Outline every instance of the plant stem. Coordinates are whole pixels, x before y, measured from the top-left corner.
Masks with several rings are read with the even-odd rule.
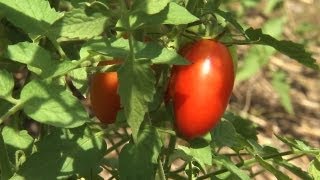
[[[164,166],[166,171],[170,171],[171,167],[171,164],[169,164],[169,158],[171,153],[172,155],[173,150],[174,152],[176,141],[176,136],[172,135],[171,134],[170,138],[166,154],[165,162]]]
[[[58,42],[53,38],[48,37],[50,38],[49,39],[52,43],[53,45],[57,50],[62,59],[65,59],[67,57],[64,51]]]
[[[135,58],[134,47],[133,42],[134,40],[132,35],[130,31],[129,36],[129,44],[130,50],[131,60],[133,60],[134,62]],[[128,22],[129,24],[129,19]]]
[[[187,173],[188,175],[188,180],[192,180],[193,179],[192,176],[192,162],[191,160],[188,164],[189,168],[189,172]]]
[[[106,154],[108,154],[113,151],[120,147],[121,146],[125,143],[130,140],[129,136],[128,138],[125,138],[120,141],[116,143],[111,147],[107,149]]]
[[[23,102],[19,100],[17,100],[16,102],[15,100],[15,105],[7,111],[4,115],[0,117],[0,124],[1,124],[8,118],[15,113],[23,108],[24,102]]]
[[[158,158],[158,171],[160,179],[161,180],[166,180],[166,179],[163,167],[161,160],[161,158]]]
[[[16,99],[11,96],[6,96],[8,97],[3,97],[4,99],[12,104],[16,104],[20,101]]]
[[[0,179],[9,179],[13,174],[10,163],[7,152],[5,144],[3,139],[2,132],[2,128],[4,127],[0,127],[0,170],[1,174]]]

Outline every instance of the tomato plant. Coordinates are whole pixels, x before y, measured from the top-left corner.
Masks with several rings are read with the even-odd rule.
[[[101,72],[103,73],[98,73],[94,74],[91,80],[90,92],[90,96],[91,106],[94,113],[99,120],[104,123],[109,124],[115,122],[118,110],[120,110],[120,98],[118,94],[117,95],[118,83],[118,79],[117,72]],[[119,63],[119,61],[115,60],[111,61],[105,61],[99,62],[98,66],[109,65]]]
[[[208,132],[218,123],[224,112],[227,106],[232,90],[235,77],[234,64],[231,55],[226,46],[213,40],[200,40],[183,48],[182,55],[191,62],[191,65],[185,66],[177,66],[173,67],[171,83],[170,81],[170,91],[173,101],[175,118],[175,123],[179,133],[188,139],[192,139],[199,136],[203,135]]]

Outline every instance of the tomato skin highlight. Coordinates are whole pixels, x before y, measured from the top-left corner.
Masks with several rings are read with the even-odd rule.
[[[117,113],[120,109],[121,105],[120,104],[120,97],[117,93],[118,83],[118,79],[117,72],[106,72],[104,73],[97,73],[92,76],[90,90],[90,96],[91,106],[92,110],[97,118],[103,123],[108,124],[114,123],[116,119]],[[97,65],[101,66],[106,65],[117,64],[121,62],[117,60],[113,60],[111,61],[102,61]]]
[[[179,134],[185,138],[190,140],[203,135],[210,131],[218,123],[226,108],[232,92],[235,76],[233,61],[231,55],[226,46],[213,40],[205,40],[203,39],[185,47],[181,53],[192,64],[185,66],[173,66],[169,87],[169,93],[173,103],[175,118],[175,125]]]

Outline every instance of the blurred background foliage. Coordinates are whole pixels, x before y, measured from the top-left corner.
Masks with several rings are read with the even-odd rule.
[[[260,126],[260,140],[272,143],[277,143],[273,135],[278,133],[304,139],[319,148],[320,143],[320,139],[319,135],[320,125],[319,121],[320,117],[320,72],[304,67],[282,55],[277,53],[273,48],[269,47],[254,45],[256,46],[239,46],[238,50],[239,60],[239,66],[237,74],[237,79],[231,103],[230,109],[240,114],[244,117],[252,120]],[[237,18],[244,27],[249,26],[257,28],[262,28],[264,32],[273,36],[279,39],[286,39],[304,44],[307,50],[311,52],[319,64],[320,53],[320,16],[317,15],[320,8],[320,1],[316,0],[245,0],[241,1],[229,0],[224,5],[224,9],[232,11]]]

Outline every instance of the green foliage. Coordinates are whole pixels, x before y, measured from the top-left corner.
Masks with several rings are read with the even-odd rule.
[[[128,61],[118,70],[119,78],[119,94],[121,97],[121,103],[124,107],[125,114],[127,118],[128,123],[132,129],[133,137],[136,142],[141,123],[143,122],[145,115],[148,111],[148,105],[152,100],[155,93],[155,79],[152,71],[149,64],[143,64],[138,61],[136,62]]]
[[[122,148],[119,159],[119,163],[120,179],[132,179],[136,180],[141,179],[154,179],[156,168],[156,164],[161,150],[162,144],[160,140],[159,135],[156,129],[152,127],[148,126],[144,126],[141,130],[135,143],[131,141]]]
[[[100,160],[103,156],[106,148],[105,142],[100,133],[92,132],[92,129],[85,129],[81,127],[80,128],[71,130],[54,130],[54,132],[43,138],[45,139],[37,143],[37,152],[33,153],[20,168],[17,172],[11,179],[47,179],[45,178],[53,179],[64,178],[76,173],[83,177],[90,178],[95,174],[100,171],[98,165]]]
[[[102,33],[107,25],[107,17],[100,13],[99,12],[90,14],[86,12],[85,13],[85,9],[74,9],[69,12],[65,13],[64,18],[63,18],[52,25],[48,34],[49,37],[58,38],[62,40],[75,40],[90,39],[99,35]]]
[[[27,116],[33,119],[42,123],[52,125],[58,127],[63,127],[67,128],[76,127],[81,125],[88,121],[88,115],[81,104],[79,102],[72,94],[72,93],[59,85],[55,85],[54,83],[49,84],[41,81],[33,80],[26,85],[22,90],[21,95],[21,100],[23,101],[24,107],[23,109]]]
[[[258,72],[264,66],[269,62],[270,57],[276,53],[276,50],[271,47],[265,46],[252,46],[246,54],[244,58],[244,62],[243,63],[238,70],[236,79],[239,83],[240,82],[251,77]],[[267,33],[273,36],[273,37],[280,38],[282,34],[283,29],[281,28],[284,24],[286,19],[280,18],[279,19],[275,19],[267,21],[264,25],[262,29]]]
[[[12,76],[8,71],[0,69],[0,80],[1,78],[0,85],[0,96],[3,97],[11,96],[11,92],[14,86],[14,80]]]
[[[259,166],[268,171],[279,179],[290,179],[279,167],[283,167],[302,179],[319,179],[320,166],[319,159],[320,150],[294,138],[276,136],[287,146],[288,152],[258,143],[258,126],[234,113],[226,112],[220,123],[205,136],[188,141],[184,140],[175,132],[172,105],[166,94],[172,65],[189,65],[188,61],[179,54],[179,48],[199,38],[215,38],[229,46],[237,68],[237,56],[235,47],[245,44],[252,45],[239,67],[237,80],[242,81],[254,76],[259,70],[267,65],[271,56],[278,52],[282,53],[308,67],[318,69],[315,59],[299,44],[284,40],[280,40],[285,19],[281,18],[270,20],[260,29],[246,28],[243,21],[227,8],[228,1],[214,0],[203,1],[181,0],[101,0],[97,1],[81,0],[54,1],[50,0],[0,0],[0,179],[102,179],[99,175],[102,168],[116,179],[205,179],[209,178],[232,179],[252,179],[256,175],[249,173],[253,167]],[[96,122],[87,103],[89,99],[90,78],[93,73],[116,71],[118,76],[118,92],[121,102],[121,108],[118,112],[116,123],[107,126]],[[272,85],[279,94],[282,105],[289,113],[293,113],[286,76],[280,71],[273,75]],[[307,172],[291,163],[287,155],[307,155],[314,158]],[[268,1],[265,13],[269,13],[281,4],[281,0]],[[120,64],[96,67],[100,60],[121,60]],[[243,9],[256,6],[259,0],[246,0],[241,2]],[[178,169],[172,169],[173,165],[177,165]],[[111,144],[107,148],[106,141]]]
[[[63,13],[57,12],[51,8],[48,1],[38,0],[0,0],[0,9],[8,20],[19,28],[23,29],[26,33],[30,33],[32,35],[45,35],[50,28],[50,27],[54,22],[63,17]]]
[[[250,28],[246,30],[246,34],[249,38],[249,39],[253,41],[257,44],[266,45],[270,46],[282,53],[297,61],[302,64],[314,69],[319,69],[319,65],[315,63],[317,62],[316,61],[311,55],[311,53],[305,51],[303,45],[292,42],[293,41],[281,40],[282,41],[277,40],[271,36],[263,33],[261,29],[256,29]]]
[[[311,163],[309,167],[308,171],[311,175],[313,179],[319,179],[320,177],[320,155],[318,155]]]

